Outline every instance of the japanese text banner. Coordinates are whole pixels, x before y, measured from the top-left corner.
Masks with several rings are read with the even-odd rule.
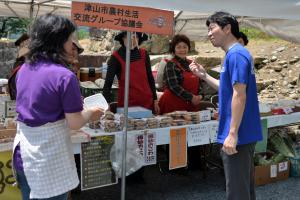
[[[173,11],[168,11],[150,8],[140,7],[126,6],[106,4],[97,3],[77,2],[72,1],[72,19],[77,25],[111,29],[132,31],[133,32],[141,32],[158,34],[169,35],[173,35],[173,23],[174,15]]]

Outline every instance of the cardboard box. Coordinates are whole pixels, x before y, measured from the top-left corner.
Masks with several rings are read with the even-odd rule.
[[[2,143],[13,142],[14,138],[16,134],[16,129],[1,129],[0,132],[0,144]]]
[[[285,161],[277,164],[264,166],[255,166],[255,185],[257,186],[275,182],[280,180],[284,180],[288,179],[290,171],[290,161]]]

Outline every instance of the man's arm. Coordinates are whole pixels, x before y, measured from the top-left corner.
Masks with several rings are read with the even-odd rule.
[[[246,86],[247,85],[238,83],[233,86],[232,109],[232,114],[230,126],[230,133],[238,134],[237,133],[242,119],[245,107],[246,101]]]
[[[220,89],[219,88],[219,80],[214,78],[208,74],[206,72],[205,76],[206,77],[202,79],[207,82],[208,86],[209,85],[216,90]]]
[[[214,78],[208,74],[207,73],[203,66],[199,64],[194,61],[189,65],[189,66],[191,70],[194,74],[202,79],[207,82],[208,86],[209,85],[216,90],[220,89],[219,88],[219,80],[218,80]]]
[[[230,128],[229,133],[224,142],[223,146],[223,150],[226,154],[231,155],[237,153],[236,147],[238,138],[238,131],[243,115],[245,107],[246,101],[246,86],[245,84],[235,83],[233,87],[233,91],[232,104]]]

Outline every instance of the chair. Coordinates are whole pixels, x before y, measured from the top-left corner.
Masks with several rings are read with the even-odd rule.
[[[211,103],[215,105],[215,108],[218,108],[218,99],[219,99],[218,95],[213,95],[211,98]]]

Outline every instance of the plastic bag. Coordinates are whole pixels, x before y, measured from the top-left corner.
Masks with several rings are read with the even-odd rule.
[[[144,159],[142,155],[140,154],[135,135],[133,134],[128,134],[127,136],[127,140],[126,161],[126,176],[127,176],[133,173],[139,169],[143,166],[144,166]],[[123,143],[123,134],[117,134],[115,139],[115,143],[112,148],[110,154],[110,158],[112,162],[112,167],[119,178],[122,176],[122,163]]]

